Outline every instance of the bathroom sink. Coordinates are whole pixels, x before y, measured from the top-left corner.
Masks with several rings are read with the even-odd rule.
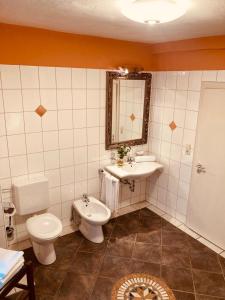
[[[151,176],[155,171],[163,169],[163,165],[160,164],[156,162],[135,162],[131,164],[125,163],[123,166],[113,165],[106,166],[105,169],[107,171],[112,175],[120,179],[137,179],[142,177],[142,178]]]

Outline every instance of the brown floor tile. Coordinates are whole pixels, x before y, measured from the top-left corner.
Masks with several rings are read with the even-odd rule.
[[[57,251],[56,256],[56,260],[53,264],[46,266],[45,267],[45,268],[54,269],[57,271],[66,271],[69,269],[74,258],[76,253],[76,251],[70,248],[68,250],[66,246],[64,249],[61,249]]]
[[[70,249],[74,251],[75,252],[84,238],[83,237],[79,231],[73,233],[66,235],[65,235],[61,237],[56,240],[55,245],[56,253],[60,252],[62,248],[64,250],[66,245],[66,249]]]
[[[121,224],[125,225],[130,221],[134,220],[138,220],[139,219],[139,215],[140,211],[138,210],[133,212],[117,217],[116,220],[116,224]]]
[[[161,247],[157,245],[149,244],[144,243],[136,242],[134,248],[132,257],[140,260],[155,263],[161,263]]]
[[[35,272],[34,276],[36,293],[40,295],[45,294],[43,295],[55,296],[64,278],[65,278],[66,272],[61,271],[57,272],[53,269],[46,268],[45,266],[40,266]]]
[[[8,300],[23,300],[28,299],[28,293],[25,291],[20,291],[22,292],[18,292],[11,295],[5,298]],[[36,292],[35,297],[36,295],[36,300],[54,300],[55,298],[55,296],[44,295],[43,293],[41,294],[37,294]]]
[[[108,243],[106,252],[107,254],[108,255],[124,257],[131,257],[134,245],[134,242],[129,240],[116,238],[111,238]]]
[[[159,277],[160,275],[160,264],[157,264],[140,261],[133,259],[131,261],[131,270],[130,268],[131,273],[145,273],[149,274],[153,276]]]
[[[187,247],[185,250],[185,248],[170,246],[163,246],[162,249],[162,264],[167,265],[175,266],[178,267],[189,268],[191,267],[189,255]]]
[[[29,294],[25,291],[21,291],[14,293],[10,295],[3,299],[12,300],[22,300],[27,299],[28,295]],[[2,299],[1,297],[0,299]]]
[[[225,297],[225,283],[224,278],[221,274],[211,273],[206,272],[197,270],[193,270],[193,276],[196,292],[196,293],[201,294],[212,296],[223,297]]]
[[[159,216],[155,213],[147,208],[144,208],[140,210],[140,218],[144,217],[142,216],[150,217],[152,219],[157,219],[161,220],[161,217]]]
[[[225,258],[221,257],[223,256],[218,255],[219,260],[223,271],[225,275]]]
[[[111,294],[112,288],[116,281],[115,279],[111,278],[98,277],[98,278],[95,285],[93,292],[90,298],[90,300],[94,299],[97,300],[110,300],[111,298]]]
[[[136,236],[136,234],[135,234],[128,229],[125,225],[120,224],[116,224],[114,228],[112,233],[112,237],[124,238],[129,239],[133,241],[135,240]]]
[[[25,259],[33,262],[35,269],[35,276],[37,300],[110,300],[112,285],[120,278],[131,273],[147,273],[154,276],[163,278],[174,293],[177,300],[225,300],[225,282],[222,273],[222,268],[225,275],[225,259],[221,257],[162,218],[146,208],[140,210],[112,220],[102,227],[106,238],[104,242],[100,244],[93,243],[87,240],[78,232],[66,235],[57,239],[55,246],[57,257],[56,262],[48,266],[41,266],[36,259],[32,248],[25,250]],[[7,299],[14,300],[22,300],[22,293]],[[193,277],[197,295],[194,297]],[[191,264],[193,269],[190,269]]]
[[[56,296],[52,296],[41,294],[36,294],[36,300],[55,300],[56,298]]]
[[[31,247],[24,250],[24,257],[25,261],[32,261],[33,267],[35,270],[39,265],[40,267],[40,263],[37,260],[33,251],[33,248]]]
[[[156,230],[148,232],[139,232],[137,235],[136,241],[139,242],[149,243],[154,244],[160,245],[161,243],[161,230],[159,229],[157,230]]]
[[[96,279],[96,277],[92,275],[82,275],[69,272],[66,276],[63,282],[60,290],[57,297],[57,300],[88,300],[91,293],[93,289]]]
[[[221,267],[219,263],[218,256],[215,252],[211,251],[210,249],[204,248],[204,250],[196,250],[190,249],[190,257],[192,265],[193,268],[208,271],[218,273],[222,273],[222,271]]]
[[[204,295],[196,295],[196,300],[224,300],[225,298],[221,298],[208,296]]]
[[[111,219],[107,224],[103,225],[103,232],[105,237],[109,237],[110,236],[112,232],[116,222],[115,219]]]
[[[104,254],[105,251],[107,246],[108,240],[106,239],[101,243],[94,243],[86,239],[84,239],[81,243],[79,249],[79,253],[80,251],[91,252],[100,253]]]
[[[195,295],[192,293],[188,293],[177,291],[173,291],[174,294],[176,298],[176,300],[195,300]]]
[[[169,266],[162,266],[161,271],[161,275],[171,289],[178,290],[186,292],[193,292],[193,284],[191,271],[189,269],[179,268],[173,268]]]
[[[112,256],[105,256],[100,272],[100,276],[114,278],[119,278],[124,276],[130,273],[130,266],[131,260],[127,258],[118,257]]]
[[[162,245],[166,246],[166,245],[179,247],[183,248],[187,248],[188,246],[187,236],[186,234],[182,232],[172,231],[166,231],[162,230]]]
[[[138,232],[149,232],[162,229],[161,228],[161,218],[153,218],[145,216],[142,216],[140,219]]]
[[[205,245],[201,243],[197,240],[189,236],[188,235],[187,241],[188,239],[188,246],[191,252],[192,251],[200,251],[211,250],[205,246]]]
[[[128,221],[124,224],[119,224],[121,225],[127,228],[125,229],[129,231],[129,233],[137,234],[135,233],[139,232],[140,226],[140,221],[137,217],[136,219],[133,219]]]
[[[96,274],[99,270],[101,266],[103,258],[103,257],[102,253],[96,253],[82,252],[78,252],[73,261],[73,263],[71,260],[71,266],[70,271],[73,272],[81,274]]]

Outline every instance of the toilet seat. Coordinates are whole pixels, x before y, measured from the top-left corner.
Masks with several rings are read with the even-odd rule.
[[[37,239],[44,241],[50,240],[54,239],[58,237],[62,231],[62,226],[61,222],[57,217],[50,213],[45,213],[43,214],[34,216],[28,219],[26,223],[27,225],[27,229],[30,235]]]

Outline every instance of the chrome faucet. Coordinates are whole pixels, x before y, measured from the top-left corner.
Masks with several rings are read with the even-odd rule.
[[[82,201],[86,204],[87,207],[88,205],[90,201],[90,200],[87,194],[85,192],[82,197]]]
[[[130,165],[131,164],[135,161],[135,157],[133,156],[129,156],[127,157],[127,161]]]

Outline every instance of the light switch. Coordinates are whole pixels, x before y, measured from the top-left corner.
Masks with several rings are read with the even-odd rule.
[[[186,144],[185,147],[185,154],[187,155],[191,155],[191,153],[192,149],[191,144]]]

